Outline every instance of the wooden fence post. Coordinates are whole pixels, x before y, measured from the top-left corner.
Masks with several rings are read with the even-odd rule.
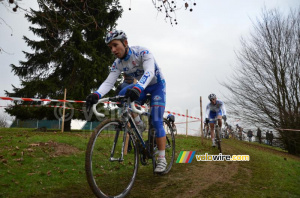
[[[65,89],[64,94],[64,101],[63,110],[62,123],[62,127],[61,132],[64,132],[64,128],[65,114],[65,105],[66,95],[67,89]]]

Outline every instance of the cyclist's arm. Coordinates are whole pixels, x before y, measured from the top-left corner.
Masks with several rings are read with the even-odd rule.
[[[226,110],[224,102],[222,102],[221,109],[221,110],[224,116],[225,114],[226,116]]]
[[[209,116],[210,109],[209,104],[206,106],[206,111],[205,118],[208,118]]]
[[[97,92],[100,96],[98,97],[100,98],[104,96],[106,94],[112,89],[115,83],[121,72],[119,69],[118,70],[115,64],[117,63],[114,63],[111,69],[110,73],[104,82],[102,83],[97,91]]]
[[[136,87],[137,87],[142,91],[145,89],[152,80],[155,74],[155,61],[153,56],[148,50],[144,50],[140,52],[140,54],[142,61],[144,72],[143,76],[141,77],[139,81],[136,85]]]

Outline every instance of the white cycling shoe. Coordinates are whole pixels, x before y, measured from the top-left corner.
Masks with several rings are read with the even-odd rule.
[[[212,147],[216,147],[216,144],[214,140],[212,142]]]
[[[165,158],[161,158],[163,159],[158,159],[157,162],[156,167],[154,171],[156,173],[161,173],[165,171],[167,166],[167,162]]]

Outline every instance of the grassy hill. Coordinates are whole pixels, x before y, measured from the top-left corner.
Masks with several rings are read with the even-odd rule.
[[[140,166],[137,179],[128,197],[242,197],[300,197],[300,158],[288,154],[280,149],[254,143],[250,143],[231,140],[223,140],[223,155],[250,155],[250,161],[235,161],[209,162],[197,161],[195,156],[191,164],[174,164],[172,170],[166,176],[153,175],[151,166]],[[1,128],[0,133],[0,197],[81,197],[94,197],[88,185],[85,177],[84,162],[85,151],[90,133],[86,132],[67,133],[53,132],[34,132],[28,129],[13,129]],[[217,149],[211,147],[211,143],[208,139],[202,142],[200,137],[188,137],[177,135],[176,140],[176,159],[181,151],[196,151],[196,155],[209,154],[218,154]]]

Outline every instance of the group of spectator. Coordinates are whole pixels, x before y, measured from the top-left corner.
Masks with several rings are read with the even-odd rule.
[[[243,140],[243,134],[246,135],[249,142],[253,142],[252,141],[253,136],[255,136],[252,130],[250,128],[246,133],[242,127],[237,124],[236,123],[236,127],[235,131],[234,131],[232,126],[226,122],[225,121],[224,136],[223,138],[236,138],[240,140]],[[273,141],[274,137],[273,132],[268,130],[266,133],[265,142],[268,145],[272,146]],[[258,141],[261,145],[262,141],[262,132],[260,128],[258,126],[257,131],[257,135]]]
[[[273,133],[274,132],[270,131],[271,132],[267,131],[266,136],[266,141],[268,145],[272,146],[272,142],[274,137],[273,138]]]
[[[268,130],[266,133],[266,144],[270,145],[271,146],[272,146],[273,138],[274,140],[273,132]],[[262,143],[261,138],[262,140],[262,133],[260,128],[257,129],[257,134],[258,140],[260,144]]]

